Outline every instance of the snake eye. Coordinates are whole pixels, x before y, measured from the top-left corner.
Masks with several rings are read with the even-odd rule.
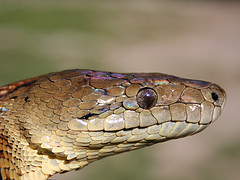
[[[137,102],[140,107],[144,109],[149,109],[155,106],[157,102],[158,97],[156,91],[151,88],[142,88],[144,89],[140,89],[138,93],[136,99],[137,97]]]
[[[219,97],[217,93],[213,92],[211,94],[212,98],[215,102],[219,100]]]

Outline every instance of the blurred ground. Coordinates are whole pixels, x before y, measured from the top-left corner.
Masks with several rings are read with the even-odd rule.
[[[236,180],[240,178],[240,123],[239,119],[240,87],[240,3],[233,1],[157,1],[153,0],[111,1],[107,0],[101,1],[94,0],[86,2],[73,0],[65,1],[20,1],[0,1],[0,81],[1,85],[22,79],[58,70],[74,68],[87,68],[101,70],[123,72],[161,72],[189,78],[206,80],[215,82],[225,88],[228,96],[226,107],[222,116],[211,126],[203,132],[195,136],[152,146],[138,151],[127,153],[97,161],[80,171],[55,176],[51,179],[74,179],[89,180],[96,179],[101,180],[110,179],[121,180],[125,179],[152,180],[191,180],[223,180],[227,179]]]

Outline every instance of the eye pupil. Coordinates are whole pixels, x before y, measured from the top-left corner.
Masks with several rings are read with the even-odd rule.
[[[149,109],[155,106],[157,102],[157,97],[158,99],[156,91],[151,88],[142,88],[144,89],[140,89],[137,95],[137,102],[140,107],[144,109]]]
[[[212,94],[212,98],[214,101],[218,101],[219,99],[218,95],[214,92],[212,92],[211,96]]]

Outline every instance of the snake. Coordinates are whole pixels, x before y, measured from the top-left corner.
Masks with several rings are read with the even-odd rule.
[[[176,76],[158,73],[118,73],[79,69],[71,69],[47,74],[13,83],[0,87],[0,166],[2,179],[20,180],[42,180],[47,179],[58,173],[62,173],[81,169],[90,163],[108,156],[138,149],[158,143],[189,136],[202,131],[216,120],[223,110],[226,98],[225,90],[216,84],[204,81],[181,78]]]

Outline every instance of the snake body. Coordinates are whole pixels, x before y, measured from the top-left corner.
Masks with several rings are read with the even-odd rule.
[[[1,174],[3,179],[22,179],[27,180],[46,179],[57,173],[80,169],[92,162],[107,156],[137,149],[160,142],[192,135],[201,131],[218,118],[222,111],[226,95],[223,89],[217,85],[209,82],[185,79],[165,74],[155,73],[115,73],[76,69],[51,73],[0,87],[0,160]]]

